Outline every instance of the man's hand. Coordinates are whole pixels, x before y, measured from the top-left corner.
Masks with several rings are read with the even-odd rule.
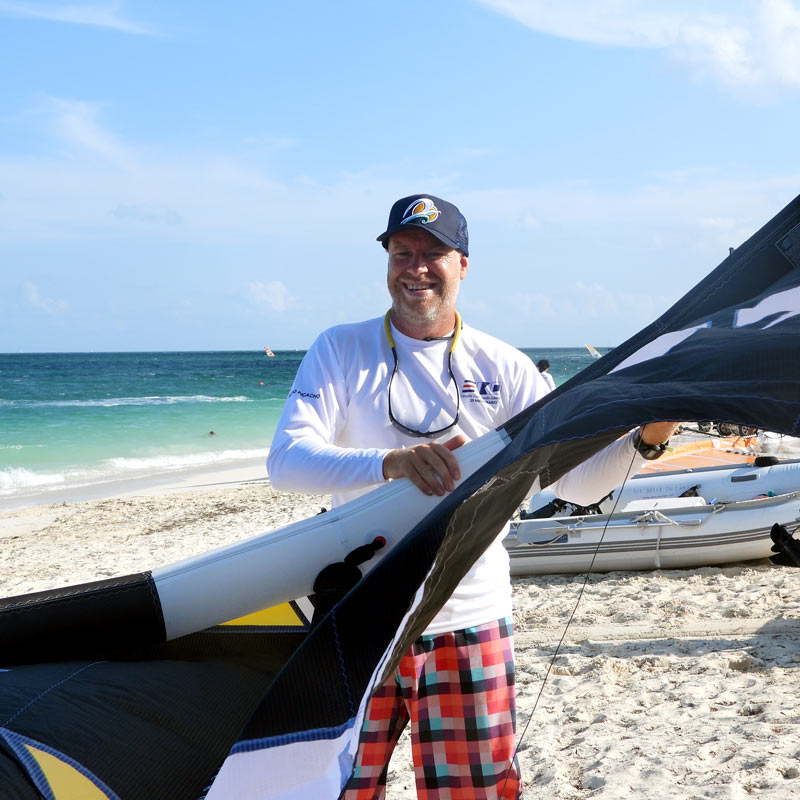
[[[680,424],[676,422],[652,422],[641,427],[641,439],[644,444],[649,445],[654,445],[666,442],[673,434]]]
[[[384,478],[391,479],[406,477],[425,494],[441,496],[453,490],[455,482],[461,478],[460,468],[452,451],[465,444],[467,440],[465,436],[459,435],[443,443],[432,441],[412,447],[393,450],[386,454],[383,463]]]

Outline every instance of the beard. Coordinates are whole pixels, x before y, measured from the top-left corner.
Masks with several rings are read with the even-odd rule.
[[[440,286],[437,293],[430,297],[420,300],[409,298],[401,287],[389,286],[389,291],[392,298],[392,309],[399,320],[405,320],[410,323],[428,325],[444,319],[450,320],[456,307],[458,286]]]

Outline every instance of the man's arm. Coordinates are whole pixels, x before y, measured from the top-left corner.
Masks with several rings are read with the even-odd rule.
[[[681,424],[677,422],[652,422],[641,427],[642,440],[645,444],[652,445],[666,443]]]
[[[308,351],[299,368],[272,441],[267,461],[267,470],[272,486],[283,491],[316,492],[343,492],[368,487],[384,481],[382,462],[389,448],[345,448],[334,445],[337,431],[347,422],[347,395],[344,375],[335,348],[327,335],[322,333]]]
[[[558,497],[577,505],[587,506],[598,501],[638,471],[646,460],[635,451],[633,441],[637,430],[617,440],[561,477],[552,487]],[[640,428],[642,440],[645,444],[659,444],[667,441],[677,428],[679,423],[669,422],[655,422],[646,424]]]
[[[301,363],[270,447],[267,468],[272,485],[279,490],[335,493],[368,488],[392,479],[407,477],[425,494],[441,496],[454,488],[454,482],[460,479],[460,469],[452,451],[466,442],[465,436],[457,436],[445,443],[425,441],[416,446],[398,449],[341,447],[334,444],[337,434],[347,422],[348,413],[346,380],[333,338],[323,332],[314,343]]]

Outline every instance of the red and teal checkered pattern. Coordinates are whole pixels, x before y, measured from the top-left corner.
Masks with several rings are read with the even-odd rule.
[[[520,780],[514,752],[515,708],[514,689],[513,635],[510,619],[503,620],[451,633],[421,637],[404,656],[393,676],[374,693],[367,709],[354,775],[342,797],[346,800],[379,800],[385,797],[385,784],[389,758],[404,727],[410,720],[417,795],[422,800],[520,800]]]

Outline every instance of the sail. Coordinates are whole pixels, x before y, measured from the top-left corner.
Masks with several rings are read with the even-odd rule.
[[[584,344],[593,359],[597,359],[601,358],[601,353],[598,352],[593,346],[589,344]]]
[[[265,354],[268,357],[275,357],[275,353],[269,348],[266,346],[264,346]]]
[[[73,588],[56,602],[32,602],[29,596],[0,603],[0,641],[15,641],[2,657],[30,661],[0,673],[0,784],[23,800],[41,797],[33,753],[58,754],[65,765],[91,780],[100,797],[197,799],[202,789],[209,800],[285,800],[289,798],[336,799],[352,770],[365,703],[372,690],[424,628],[535,483],[544,487],[637,424],[660,420],[723,420],[797,436],[800,432],[800,365],[795,352],[800,330],[800,201],[798,197],[652,324],[497,430],[505,444],[418,522],[386,556],[312,628],[258,636],[243,630],[234,638],[210,629],[164,643],[165,627],[155,584],[146,575],[113,582],[106,590]],[[81,639],[58,637],[62,613],[88,619]],[[81,658],[99,639],[114,646],[102,662]],[[99,603],[89,603],[83,595],[99,591]]]

